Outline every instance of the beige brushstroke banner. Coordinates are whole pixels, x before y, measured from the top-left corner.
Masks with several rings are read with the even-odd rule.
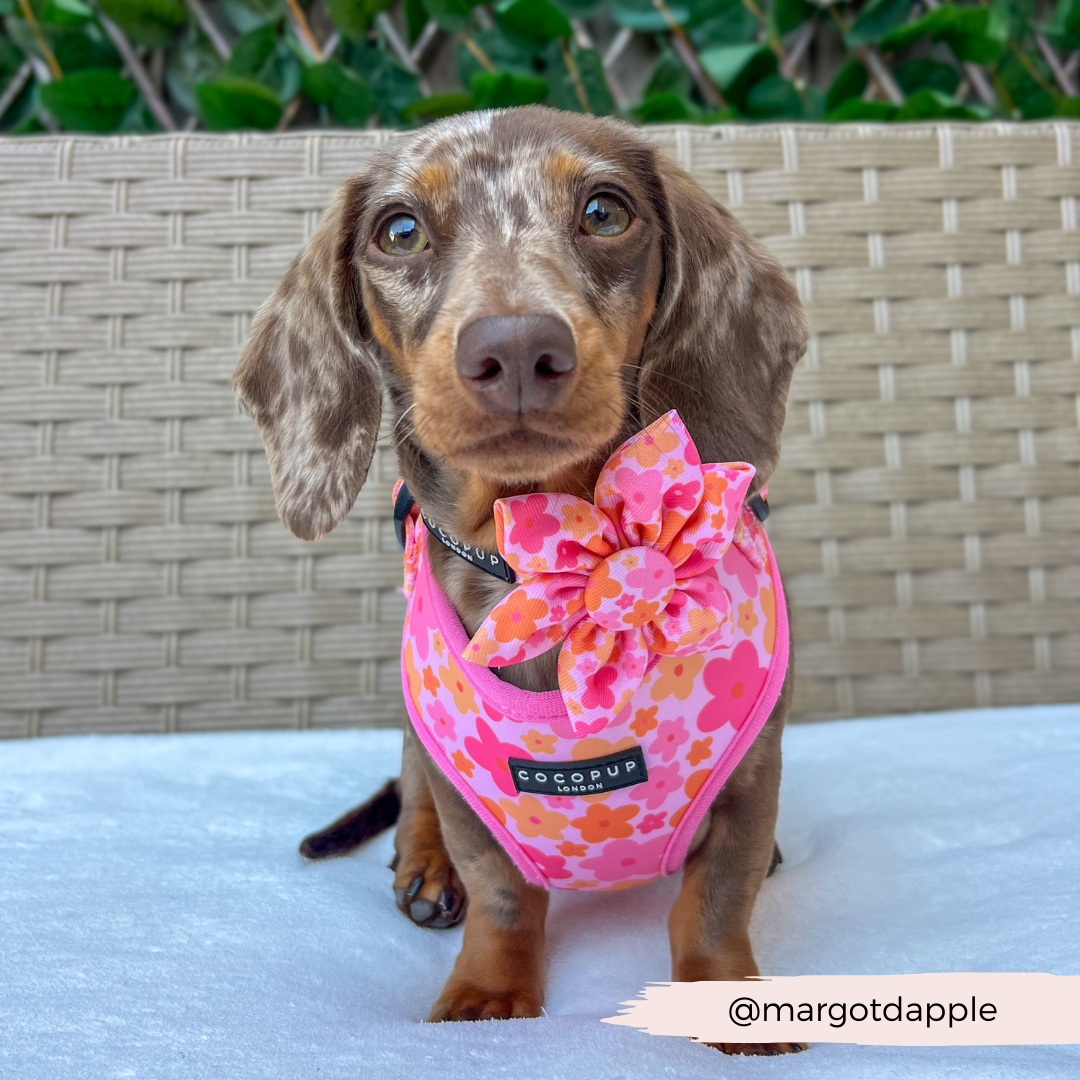
[[[1042,973],[928,973],[884,976],[787,976],[732,982],[662,983],[647,985],[639,999],[621,1003],[628,1007],[603,1022],[636,1028],[651,1034],[687,1036],[706,1042],[825,1042],[917,1046],[1060,1044],[1080,1043],[1080,976],[1058,976]]]

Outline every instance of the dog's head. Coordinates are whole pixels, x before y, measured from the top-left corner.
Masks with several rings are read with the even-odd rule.
[[[366,476],[376,441],[384,387],[395,411],[395,436],[406,479],[438,517],[438,504],[475,503],[475,526],[490,515],[493,497],[543,487],[571,490],[624,438],[673,407],[679,410],[705,461],[751,461],[762,484],[776,465],[788,383],[807,336],[795,290],[771,255],[681,170],[622,122],[531,108],[457,116],[433,125],[377,155],[365,173],[347,183],[277,290],[256,317],[234,381],[238,400],[263,429],[279,514],[296,535],[314,540],[346,516]]]

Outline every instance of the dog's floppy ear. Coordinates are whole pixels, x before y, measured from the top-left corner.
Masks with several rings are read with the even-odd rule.
[[[376,362],[369,349],[355,257],[363,239],[358,233],[366,186],[363,176],[348,182],[326,213],[316,233],[293,262],[277,290],[258,310],[234,377],[234,394],[242,409],[255,419],[261,429],[268,457],[277,511],[285,525],[301,539],[315,540],[332,530],[348,513],[366,477],[374,451],[381,413],[381,393]]]
[[[754,491],[766,483],[778,461],[787,392],[795,363],[804,351],[808,334],[798,294],[777,260],[732,215],[708,196],[684,171],[658,154],[656,160],[660,189],[653,200],[663,233],[663,277],[657,307],[644,343],[639,385],[642,421],[647,423],[672,407],[679,411],[705,462],[744,460],[756,466]]]

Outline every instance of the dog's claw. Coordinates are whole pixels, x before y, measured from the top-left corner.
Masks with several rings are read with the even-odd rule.
[[[406,857],[401,860],[403,866],[393,890],[397,907],[413,922],[425,928],[442,929],[457,925],[464,917],[466,902],[464,888],[449,862],[443,855],[443,860],[424,860],[424,873],[416,874],[417,860]],[[410,872],[416,876],[409,877]]]

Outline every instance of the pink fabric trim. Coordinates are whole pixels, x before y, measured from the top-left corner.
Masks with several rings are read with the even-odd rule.
[[[728,747],[724,758],[712,772],[700,789],[673,833],[661,861],[662,873],[670,876],[682,867],[691,840],[707,810],[768,719],[780,695],[787,673],[789,657],[789,629],[785,595],[772,548],[766,536],[770,571],[776,594],[776,621],[775,651],[765,682],[754,709]]]

